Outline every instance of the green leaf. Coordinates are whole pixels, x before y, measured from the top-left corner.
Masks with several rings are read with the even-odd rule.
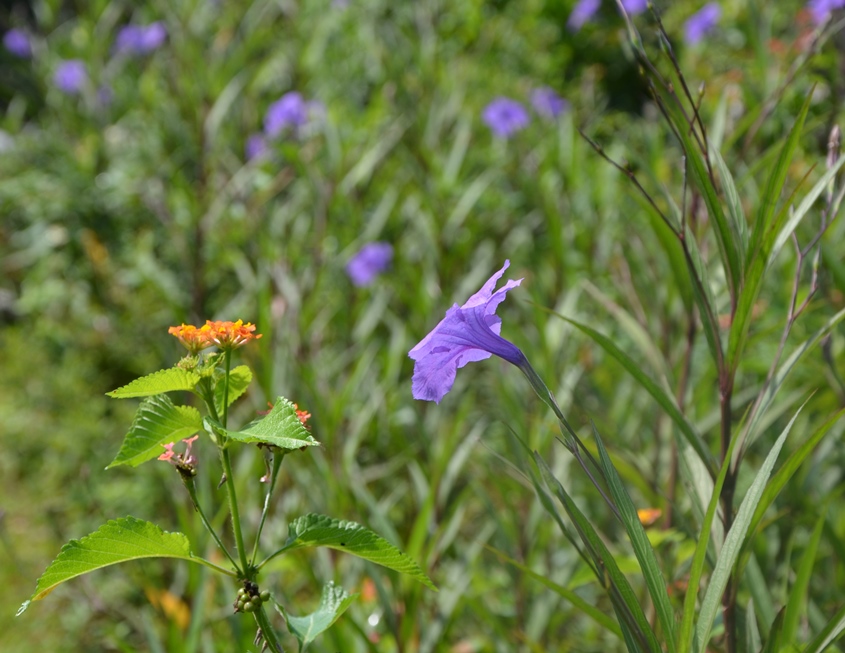
[[[629,651],[642,650],[659,653],[662,649],[643,611],[638,597],[602,539],[565,490],[562,485],[554,476],[545,461],[535,451],[534,458],[546,484],[559,499],[574,525],[587,550],[593,558],[593,567],[597,572],[598,581],[608,592],[620,622]],[[632,637],[636,640],[636,645],[632,645]]]
[[[298,518],[289,525],[289,534],[285,545],[270,556],[268,560],[282,553],[304,547],[317,547],[322,546],[342,551],[410,576],[433,590],[438,590],[422,571],[414,560],[374,532],[355,522],[343,521],[323,515],[309,514]]]
[[[196,373],[177,367],[172,367],[137,379],[122,387],[107,393],[108,396],[115,398],[124,398],[145,397],[175,391],[193,390],[201,377]]]
[[[504,553],[488,545],[488,549],[507,562],[518,569],[525,575],[539,582],[560,596],[604,628],[621,638],[622,632],[619,625],[593,605],[582,598],[573,590],[554,582],[547,577],[533,570],[529,567],[510,557]]]
[[[140,404],[132,424],[115,459],[108,465],[107,469],[126,464],[135,467],[162,454],[163,450],[162,445],[189,437],[203,428],[202,420],[200,414],[195,408],[187,406],[175,406],[167,395],[157,395],[146,399]]]
[[[47,568],[37,582],[36,590],[30,599],[22,605],[17,614],[24,612],[31,601],[43,599],[60,584],[73,578],[107,566],[142,558],[163,557],[184,559],[201,564],[205,562],[191,553],[187,537],[180,533],[168,533],[151,523],[130,516],[108,522],[93,533],[79,540],[72,540],[63,546],[59,555]]]
[[[692,425],[681,412],[671,396],[647,375],[643,372],[642,367],[616,346],[612,340],[588,326],[565,316],[559,316],[574,326],[590,337],[621,364],[660,405],[678,427],[684,437],[706,465],[711,474],[715,476],[715,465],[712,454]]]
[[[227,407],[232,405],[238,398],[244,394],[250,384],[253,377],[252,373],[249,367],[245,365],[240,365],[230,370],[229,376],[228,405]],[[223,414],[223,405],[225,390],[225,375],[219,378],[216,383],[214,389],[214,401],[218,414]]]
[[[673,609],[667,592],[665,580],[653,549],[638,515],[637,510],[614,467],[597,431],[593,424],[593,430],[603,474],[620,514],[621,519],[628,533],[633,549],[641,568],[664,634],[669,653],[675,652],[675,621]]]
[[[281,448],[291,450],[309,446],[319,446],[319,442],[314,439],[302,423],[296,413],[296,409],[293,403],[283,397],[278,397],[272,410],[261,419],[250,424],[240,431],[231,431],[224,429],[208,418],[205,418],[214,424],[217,430],[223,431],[228,437],[241,442],[270,444]]]
[[[766,644],[761,653],[779,653],[782,645],[782,640],[781,636],[784,616],[784,609],[781,609],[778,613],[773,623],[766,641]]]
[[[744,257],[748,243],[748,228],[745,215],[733,177],[718,149],[711,147],[709,153],[712,161],[716,164],[723,187],[730,218],[732,223],[732,231],[737,234],[740,262],[744,265]]]
[[[760,650],[762,646],[762,642],[757,622],[756,613],[753,599],[750,599],[747,606],[745,619],[746,627],[746,652],[753,653]]]
[[[823,507],[822,513],[816,524],[798,567],[794,583],[790,592],[784,615],[782,641],[787,644],[793,643],[797,630],[802,607],[805,603],[809,583],[821,538],[822,532],[826,517],[827,506]]]
[[[778,455],[794,423],[801,411],[803,404],[792,418],[771,449],[742,502],[733,524],[726,538],[702,602],[695,634],[694,647],[695,652],[706,650],[712,626],[733,566],[740,552],[746,534]]]
[[[802,652],[805,653],[820,653],[824,651],[842,635],[845,631],[845,607],[844,605]]]
[[[315,612],[302,617],[297,617],[290,614],[279,603],[275,604],[277,609],[285,619],[289,632],[295,636],[299,643],[299,652],[303,651],[319,635],[333,625],[354,601],[358,594],[351,595],[330,581],[323,587],[319,606]]]

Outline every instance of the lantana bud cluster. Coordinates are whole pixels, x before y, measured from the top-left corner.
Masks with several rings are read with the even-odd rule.
[[[254,612],[264,603],[270,600],[270,591],[259,591],[259,587],[256,583],[249,581],[245,581],[244,586],[238,590],[238,595],[233,605],[235,612],[249,613]]]

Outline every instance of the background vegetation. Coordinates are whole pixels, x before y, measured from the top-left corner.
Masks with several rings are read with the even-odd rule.
[[[617,361],[555,314],[589,323],[680,394],[682,410],[717,453],[720,394],[703,335],[689,337],[688,303],[651,211],[632,185],[577,134],[580,128],[615,160],[626,162],[652,195],[684,205],[694,218],[723,325],[731,309],[707,212],[685,185],[681,154],[638,73],[620,16],[610,1],[577,33],[565,27],[574,3],[567,0],[390,2],[386,0],[77,2],[43,1],[4,7],[1,20],[31,36],[32,57],[0,52],[0,447],[0,544],[0,642],[4,651],[250,651],[254,631],[230,613],[232,589],[196,570],[156,560],[122,566],[71,582],[15,620],[13,614],[65,541],[89,533],[109,518],[131,515],[191,534],[201,534],[183,490],[167,464],[103,471],[117,451],[135,408],[103,394],[182,355],[166,327],[185,321],[243,318],[257,323],[263,339],[243,352],[258,377],[235,418],[247,421],[280,393],[312,412],[312,431],[325,448],[290,457],[269,535],[284,539],[284,515],[313,511],[353,519],[376,529],[419,561],[441,592],[322,550],[273,569],[271,584],[287,605],[311,611],[328,579],[362,593],[357,603],[313,648],[319,651],[617,651],[624,644],[526,571],[569,588],[610,614],[607,596],[539,503],[530,484],[510,462],[514,432],[540,452],[591,520],[612,538],[626,572],[637,569],[621,530],[556,439],[556,423],[519,374],[498,358],[464,369],[440,406],[411,399],[409,350],[455,301],[462,302],[508,258],[521,286],[500,309],[504,335],[523,349],[579,431],[594,420],[638,505],[664,512],[651,531],[672,596],[680,606],[694,545],[693,506],[677,477],[671,421]],[[824,173],[830,131],[843,110],[839,35],[818,41],[810,12],[800,2],[724,1],[719,25],[695,46],[683,43],[684,24],[699,3],[656,2],[691,88],[701,88],[700,113],[735,178],[743,205],[754,207],[782,142],[808,96],[809,113],[785,182],[798,201]],[[815,524],[824,524],[796,639],[807,642],[843,604],[845,537],[842,426],[837,423],[781,495],[752,544],[753,559],[738,592],[764,635],[788,597]],[[845,404],[845,338],[837,329],[792,372],[737,482],[741,497],[772,443],[799,405],[814,392],[785,448],[790,452]],[[755,306],[750,343],[739,370],[734,411],[738,421],[766,378],[789,310],[797,255],[788,245],[778,257]],[[844,225],[835,221],[822,238],[818,291],[789,336],[789,353],[845,305]],[[498,95],[529,104],[531,90],[548,86],[569,101],[569,110],[553,120],[531,112],[529,126],[505,139],[494,137],[480,113]],[[247,161],[247,139],[262,130],[268,106],[292,90],[313,103],[307,124],[269,141],[265,155]],[[393,266],[368,287],[353,287],[343,267],[363,244],[377,240],[393,244]],[[121,26],[165,25],[166,42],[147,53],[118,53],[114,41]],[[89,74],[76,94],[57,89],[54,76],[62,60],[83,60]],[[237,462],[258,519],[261,469],[246,455]],[[797,232],[802,244],[818,231],[822,200]],[[654,18],[643,13],[633,19],[653,46]],[[212,492],[219,472],[209,459],[203,481]]]

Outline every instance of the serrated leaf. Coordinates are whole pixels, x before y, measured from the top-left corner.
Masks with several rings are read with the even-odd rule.
[[[245,365],[240,365],[230,370],[229,377],[228,400],[227,407],[232,405],[239,397],[243,395],[251,383],[253,376],[249,367]],[[225,390],[225,376],[218,379],[215,385],[214,392],[214,398],[215,406],[219,414],[223,414],[223,406]]]
[[[431,589],[437,589],[412,558],[374,532],[355,522],[340,520],[320,514],[309,514],[298,518],[289,525],[288,539],[282,548],[270,556],[270,558],[285,552],[299,548],[324,546],[348,553],[388,568],[410,576]]]
[[[107,393],[108,396],[115,398],[125,398],[144,397],[182,390],[193,390],[201,378],[198,374],[177,367],[173,367],[139,378],[124,386]]]
[[[336,586],[331,581],[322,588],[320,604],[315,612],[302,617],[297,617],[290,614],[280,604],[276,603],[276,607],[285,619],[289,631],[295,636],[299,643],[299,652],[304,651],[309,644],[315,640],[317,636],[332,626],[335,622],[351,605],[358,594],[349,594],[342,588]]]
[[[187,406],[175,406],[167,395],[157,395],[146,399],[140,404],[132,424],[116,457],[106,469],[125,464],[135,467],[160,455],[164,451],[162,445],[189,437],[203,428],[202,420],[200,414],[195,408]]]
[[[183,559],[199,563],[205,562],[193,556],[186,536],[180,533],[167,533],[154,524],[130,516],[115,520],[111,520],[89,535],[78,540],[72,540],[63,546],[59,555],[47,568],[37,582],[36,589],[30,600],[24,603],[18,613],[22,613],[32,601],[42,599],[60,584],[75,577],[108,566],[142,558],[163,557]]]
[[[217,430],[221,430],[229,437],[240,442],[251,443],[262,443],[274,445],[284,449],[292,450],[308,446],[320,446],[319,442],[314,439],[302,423],[296,413],[296,409],[293,403],[283,397],[278,397],[272,410],[267,415],[238,431],[231,431],[223,429],[216,425]]]

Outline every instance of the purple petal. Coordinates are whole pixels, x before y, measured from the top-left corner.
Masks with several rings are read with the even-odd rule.
[[[545,118],[550,120],[556,118],[569,109],[569,103],[558,95],[554,90],[548,87],[543,87],[532,90],[531,94],[531,102],[536,112]]]
[[[453,305],[437,326],[409,352],[409,357],[415,360],[412,388],[414,398],[438,403],[453,386],[457,369],[471,362],[483,360],[494,354],[520,367],[526,359],[519,348],[500,336],[501,320],[495,312],[509,290],[519,285],[522,280],[509,280],[501,289],[493,290],[509,265],[507,260],[504,266],[461,306]]]
[[[358,287],[363,287],[371,284],[379,274],[389,268],[393,257],[393,247],[387,242],[373,242],[365,245],[346,265],[346,271],[353,284]]]
[[[486,106],[482,113],[482,118],[497,138],[506,138],[527,126],[530,120],[529,115],[523,105],[516,101],[506,97],[497,97]]]
[[[600,0],[579,0],[569,17],[567,24],[568,28],[572,31],[579,31],[583,25],[593,17],[600,7]]]
[[[83,61],[74,59],[60,62],[54,74],[54,83],[61,91],[67,94],[77,94],[82,90],[88,79],[87,68]]]
[[[12,29],[4,34],[3,41],[5,48],[12,54],[20,58],[28,58],[32,56],[32,47],[28,36],[23,30],[17,29]]]
[[[643,12],[647,10],[648,4],[648,0],[622,0],[622,4],[626,12],[630,15],[635,15]]]
[[[706,5],[687,20],[684,25],[685,40],[689,45],[694,45],[701,41],[706,34],[714,29],[718,22],[721,15],[721,8],[716,2],[711,2]]]

